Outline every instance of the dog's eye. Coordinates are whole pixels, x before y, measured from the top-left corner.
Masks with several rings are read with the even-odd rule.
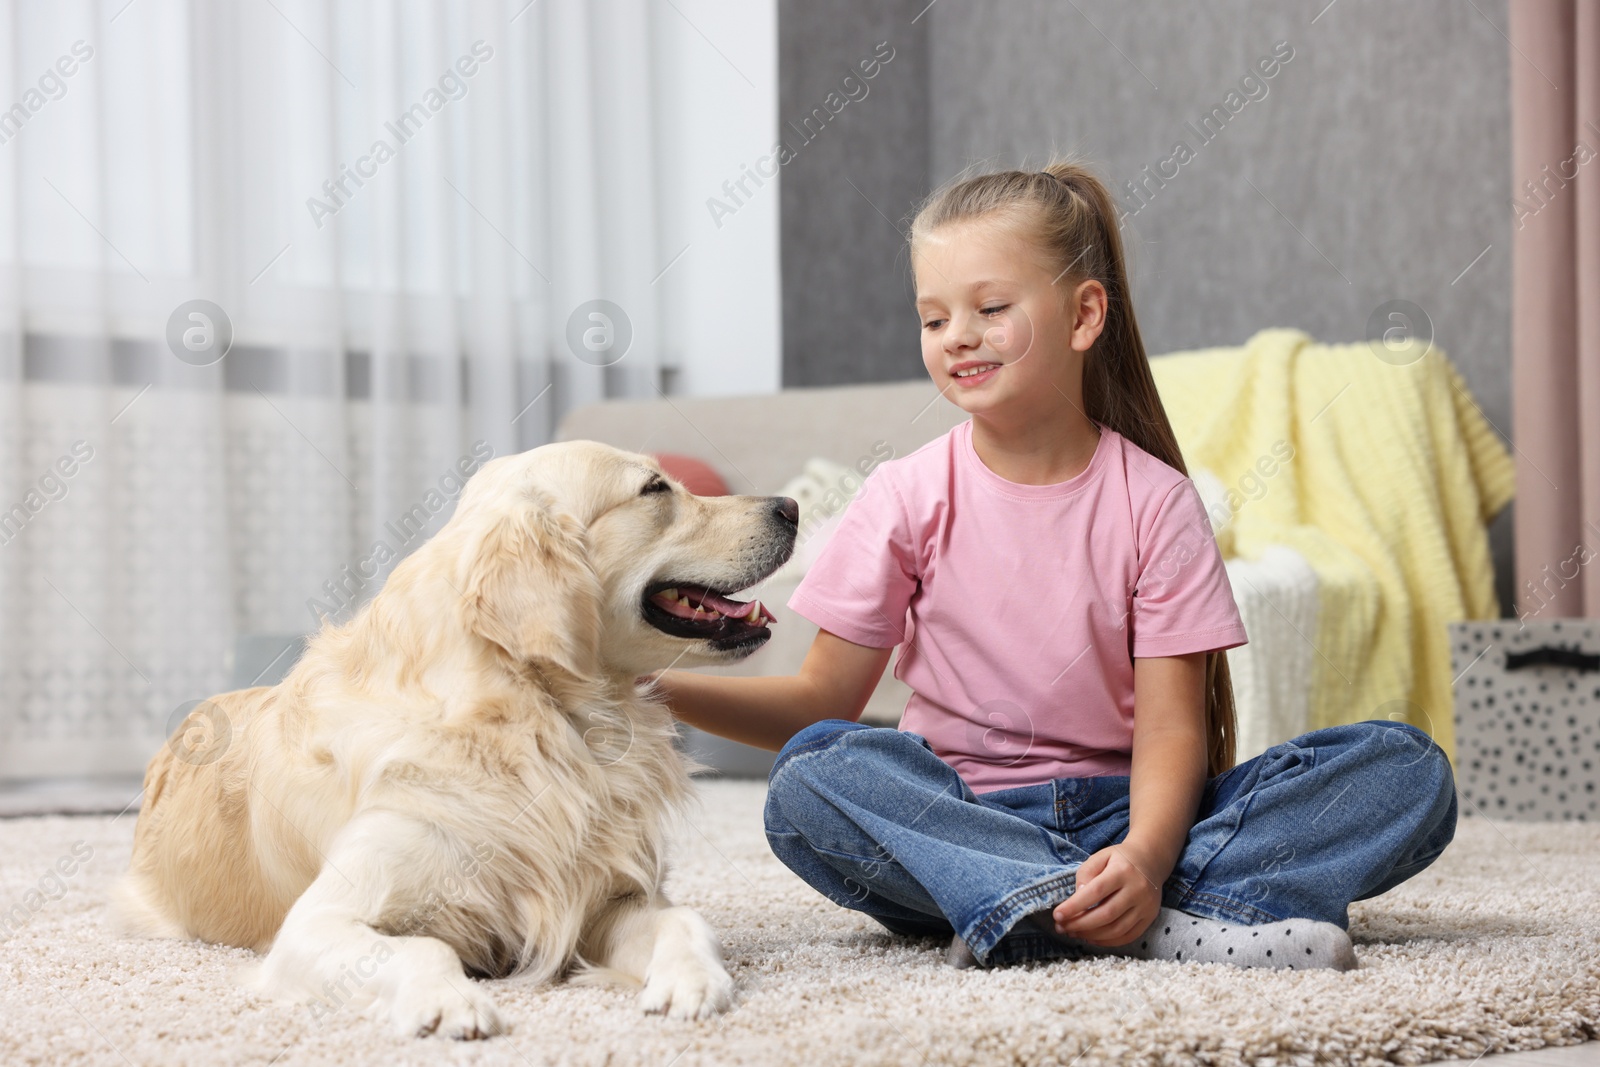
[[[646,484],[641,491],[641,495],[646,495],[654,493],[671,492],[671,487],[669,483],[663,479],[657,478]]]

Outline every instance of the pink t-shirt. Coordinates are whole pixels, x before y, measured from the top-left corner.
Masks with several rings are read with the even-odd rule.
[[[1051,485],[1025,485],[1006,480],[985,466],[972,445],[970,419],[904,457],[883,462],[868,476],[787,605],[801,616],[853,643],[880,648],[903,644],[894,674],[913,690],[899,728],[917,733],[979,793],[1070,777],[1131,774],[1134,698],[1133,660],[1231,648],[1248,641],[1199,493],[1188,478],[1105,426],[1088,468],[1072,479]]]

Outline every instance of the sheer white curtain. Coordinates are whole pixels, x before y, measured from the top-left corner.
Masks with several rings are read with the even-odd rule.
[[[402,554],[445,519],[463,474],[483,458],[543,443],[565,408],[608,395],[655,395],[665,357],[655,276],[674,250],[659,247],[657,169],[660,9],[637,0],[395,3],[390,0],[128,0],[46,3],[0,2],[0,325],[0,777],[138,771],[180,706],[224,688],[235,633],[308,631],[317,612],[363,599]],[[628,347],[575,351],[571,323]],[[596,297],[613,303],[604,320],[573,313]],[[231,349],[214,358],[231,325]]]

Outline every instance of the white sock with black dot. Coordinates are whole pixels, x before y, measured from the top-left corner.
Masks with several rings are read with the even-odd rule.
[[[1264,924],[1244,925],[1231,921],[1219,921],[1163,906],[1149,929],[1128,945],[1106,948],[1067,938],[1090,954],[1126,956],[1143,959],[1226,963],[1237,966],[1303,970],[1323,968],[1344,971],[1358,966],[1347,931],[1332,923],[1302,919],[1290,919]],[[1055,933],[1050,911],[1039,911],[1032,916],[1036,925]]]
[[[1145,958],[1229,963],[1237,966],[1288,969],[1328,968],[1343,971],[1358,966],[1347,931],[1331,923],[1298,918],[1247,926],[1198,916],[1174,909],[1162,908],[1154,922],[1138,940],[1109,951]]]

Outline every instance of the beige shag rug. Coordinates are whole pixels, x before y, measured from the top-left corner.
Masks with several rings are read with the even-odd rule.
[[[1355,905],[1351,930],[1362,967],[1350,973],[1246,971],[1214,964],[1097,960],[958,972],[941,964],[943,944],[901,939],[819,897],[771,856],[761,830],[762,783],[702,782],[703,805],[680,843],[670,887],[676,899],[699,908],[721,933],[738,990],[737,1007],[716,1021],[696,1024],[640,1015],[629,992],[603,988],[490,983],[513,1033],[481,1043],[394,1039],[376,1022],[345,1011],[319,1024],[305,1011],[260,1002],[233,984],[229,975],[249,952],[181,942],[116,940],[108,933],[106,890],[128,861],[134,815],[0,819],[0,926],[0,1056],[2,1064],[506,1064],[511,1065],[888,1064],[1407,1064],[1581,1042],[1600,1033],[1600,826],[1497,824],[1463,818],[1455,842],[1432,868],[1385,896]]]

